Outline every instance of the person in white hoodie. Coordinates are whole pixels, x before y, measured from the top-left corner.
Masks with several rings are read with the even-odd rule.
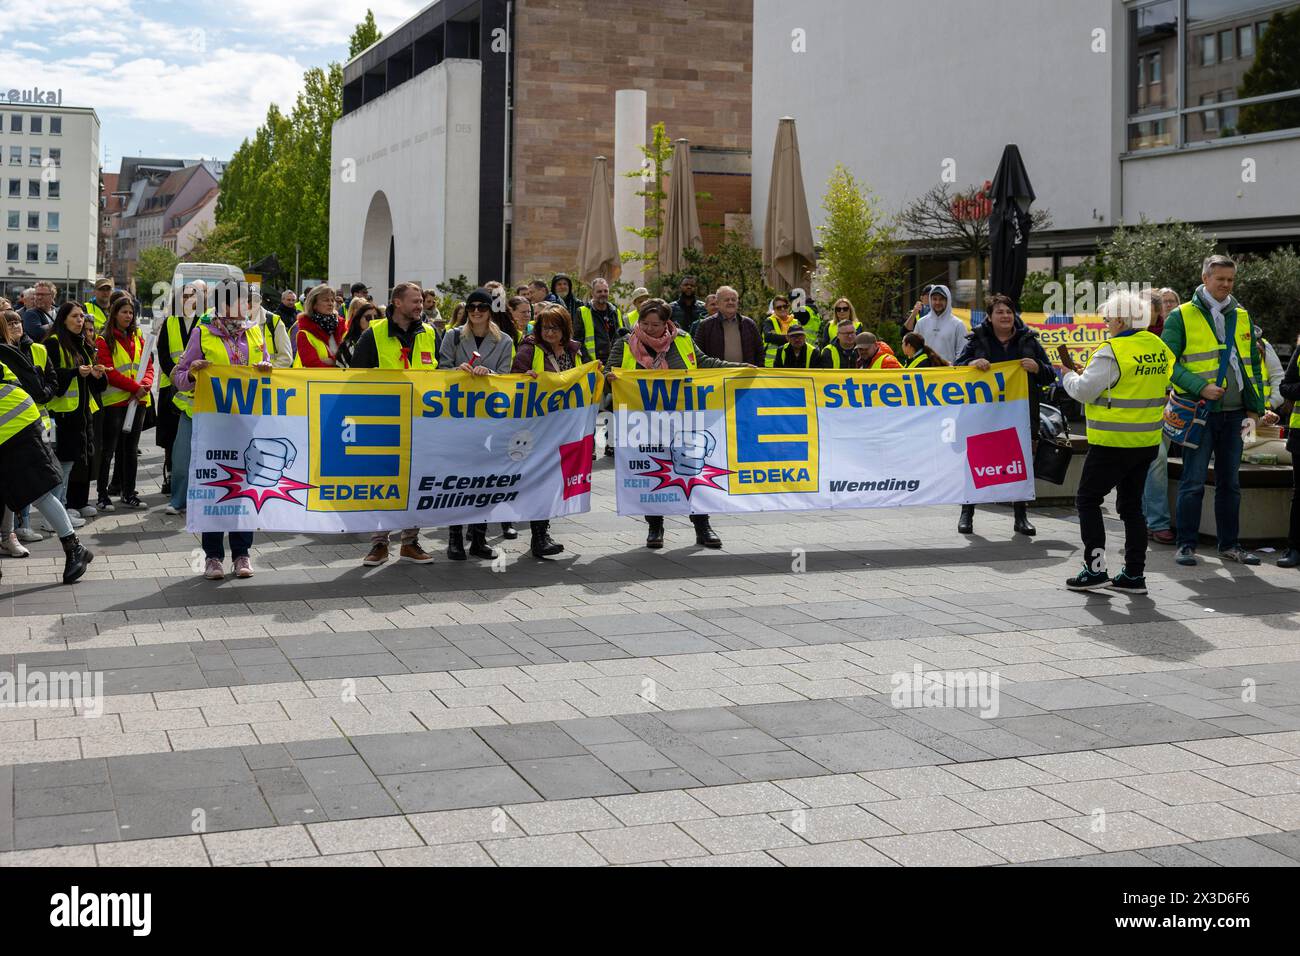
[[[969,331],[965,324],[953,314],[951,306],[952,297],[949,288],[943,285],[932,285],[929,290],[930,312],[918,318],[922,303],[918,302],[904,325],[904,331],[915,331],[923,337],[926,344],[951,365],[962,350]]]

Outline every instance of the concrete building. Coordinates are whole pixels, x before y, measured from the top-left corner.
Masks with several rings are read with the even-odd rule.
[[[118,174],[101,172],[100,178],[98,242],[95,274],[111,276],[114,254],[113,247],[122,209],[121,197],[116,194]]]
[[[886,212],[896,212],[955,172],[953,188],[968,189],[992,178],[1005,143],[1019,145],[1041,207],[1050,211],[1053,226],[1031,238],[1032,269],[1070,263],[1121,221],[1186,219],[1237,249],[1258,249],[1300,239],[1300,94],[1255,65],[1269,41],[1270,19],[1296,34],[1300,3],[1273,0],[1076,0],[1067,4],[1027,0],[879,0],[870,4],[839,0],[802,4],[754,0],[753,87],[754,196],[767,195],[774,133],[782,115],[796,117],[805,183],[815,228],[822,219],[821,198],[835,163],[843,163],[875,192]],[[917,283],[956,277],[956,263],[921,263]],[[755,199],[754,236],[761,239],[765,204]]]
[[[738,224],[750,212],[749,167],[751,12],[749,0],[701,0],[689,4],[639,0],[438,0],[344,66],[343,116],[334,126],[329,282],[335,285],[361,280],[380,290],[409,277],[427,284],[464,274],[473,282],[500,277],[512,282],[574,268],[593,162],[599,154],[615,159],[615,92],[642,89],[647,95],[642,140],[655,122],[666,122],[668,136],[692,141],[697,190],[713,195],[699,210],[707,244],[719,240],[723,223]]]
[[[175,213],[169,212],[165,218],[166,230],[163,235],[163,244],[171,251],[182,258],[191,252],[195,246],[216,224],[215,212],[220,193],[219,186],[212,186],[201,198],[188,208]]]
[[[62,293],[80,296],[94,282],[99,222],[99,152],[100,120],[93,109],[50,105],[26,105],[0,101],[0,159],[3,163],[3,220],[5,228],[5,253],[0,291],[10,298],[39,279],[54,281]]]
[[[128,284],[134,277],[136,264],[141,252],[153,246],[174,246],[175,234],[182,224],[199,212],[213,190],[218,188],[225,164],[219,161],[201,160],[127,158],[122,161],[115,193],[123,203],[115,244],[114,275]]]

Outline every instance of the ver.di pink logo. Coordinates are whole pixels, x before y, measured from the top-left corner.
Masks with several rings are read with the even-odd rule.
[[[970,436],[966,443],[968,462],[976,489],[1000,484],[1021,482],[1027,478],[1026,466],[1016,428],[1006,428],[1001,430]]]

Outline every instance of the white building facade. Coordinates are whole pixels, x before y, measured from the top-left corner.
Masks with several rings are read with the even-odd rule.
[[[94,282],[98,239],[100,123],[94,109],[17,103],[0,98],[0,221],[4,237],[4,258],[0,265],[0,290],[10,297],[39,280],[53,281],[61,292],[81,297]]]
[[[428,285],[461,275],[473,278],[478,275],[481,64],[476,60],[446,59],[392,89],[381,98],[344,115],[333,127],[330,220],[329,282],[335,286],[361,281],[376,291],[389,289],[397,282],[413,280]]]
[[[1254,66],[1269,43],[1270,22],[1294,28],[1300,3],[1275,0],[872,0],[822,0],[801,4],[755,0],[753,127],[754,237],[761,242],[775,131],[782,115],[796,117],[804,180],[815,231],[825,215],[820,203],[834,166],[841,162],[876,194],[884,212],[895,213],[946,179],[959,192],[992,180],[1005,144],[1017,143],[1037,195],[1036,207],[1049,210],[1053,224],[1030,243],[1033,256],[1083,250],[1119,223],[1173,218],[1192,222],[1222,240],[1264,246],[1300,240],[1300,92]]]

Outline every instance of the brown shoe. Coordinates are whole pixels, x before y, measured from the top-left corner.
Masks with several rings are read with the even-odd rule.
[[[400,551],[400,560],[421,564],[430,563],[434,561],[433,556],[424,551],[417,543],[412,542],[402,544]]]
[[[372,567],[379,566],[387,562],[389,558],[389,547],[387,543],[377,542],[372,547],[363,560],[363,566]]]
[[[1175,535],[1173,531],[1169,529],[1161,529],[1163,530],[1150,531],[1149,534],[1150,539],[1162,545],[1172,545],[1175,541]]]

